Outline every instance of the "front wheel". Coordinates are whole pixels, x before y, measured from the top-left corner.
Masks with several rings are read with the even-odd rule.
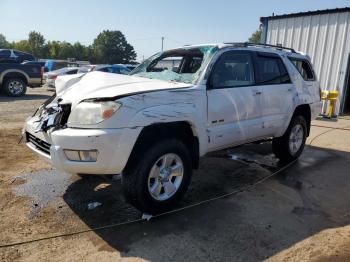
[[[293,117],[289,126],[285,133],[282,137],[274,138],[272,144],[273,152],[281,161],[288,162],[292,161],[298,158],[301,154],[304,148],[306,140],[307,134],[307,126],[305,118],[302,115]]]
[[[177,203],[187,190],[192,174],[191,158],[187,148],[181,141],[173,139],[169,139],[160,141],[148,149],[144,151],[142,155],[136,157],[133,162],[128,165],[122,176],[122,183],[125,199],[141,211],[146,213],[155,214],[173,209]]]

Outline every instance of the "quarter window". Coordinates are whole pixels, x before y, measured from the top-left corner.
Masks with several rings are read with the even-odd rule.
[[[213,88],[223,88],[238,87],[249,86],[254,85],[254,72],[252,58],[250,52],[227,52],[222,55],[219,60],[215,65],[212,73],[210,81]]]
[[[305,60],[292,58],[289,58],[291,62],[292,62],[299,72],[305,81],[314,81],[315,79],[310,63]]]
[[[274,84],[279,84],[290,83],[290,78],[286,69],[281,59],[276,54],[276,56],[268,54],[265,56],[266,55],[257,54],[256,60],[257,80],[257,84],[265,85]]]

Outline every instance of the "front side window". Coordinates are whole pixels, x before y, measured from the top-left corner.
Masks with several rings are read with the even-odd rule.
[[[217,62],[214,67],[209,81],[212,88],[228,88],[248,86],[254,85],[255,82],[254,77],[254,73],[252,57],[250,52],[230,51],[225,53],[221,56]]]
[[[11,54],[12,53],[8,50],[0,50],[0,57],[9,57]]]
[[[257,84],[263,85],[278,84],[290,83],[290,79],[287,71],[281,59],[278,55],[268,54],[264,55],[258,53],[256,57],[256,68]]]
[[[314,81],[315,79],[310,63],[305,60],[293,58],[289,58],[291,62],[292,62],[299,72],[305,81]]]

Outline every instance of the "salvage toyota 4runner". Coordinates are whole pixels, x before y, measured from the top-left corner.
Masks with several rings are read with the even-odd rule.
[[[286,48],[244,43],[227,43],[225,44],[186,46],[157,54],[146,60],[128,75],[120,75],[96,72],[59,78],[56,83],[56,94],[42,105],[33,116],[27,119],[23,132],[28,147],[43,157],[51,161],[56,168],[67,172],[81,175],[88,174],[122,174],[122,185],[125,196],[128,201],[142,211],[153,214],[173,208],[174,204],[183,196],[189,186],[192,170],[198,167],[200,157],[210,152],[259,140],[272,139],[272,150],[281,161],[292,161],[300,156],[310,131],[310,122],[321,110],[319,82],[318,84],[308,56]]]

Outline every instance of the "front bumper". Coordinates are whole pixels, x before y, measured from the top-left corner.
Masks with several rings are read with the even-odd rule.
[[[122,172],[127,162],[137,138],[141,130],[141,127],[135,128],[101,129],[88,129],[66,128],[53,131],[35,133],[35,129],[37,125],[35,117],[26,121],[24,130],[26,138],[26,142],[27,146],[43,158],[49,161],[57,168],[68,173],[91,174],[118,174]],[[76,150],[98,150],[97,162],[92,162],[74,161],[68,160],[63,149]]]

